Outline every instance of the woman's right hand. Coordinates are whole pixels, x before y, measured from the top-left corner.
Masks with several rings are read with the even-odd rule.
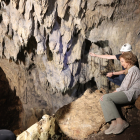
[[[91,52],[89,53],[91,56],[95,56],[97,55]]]

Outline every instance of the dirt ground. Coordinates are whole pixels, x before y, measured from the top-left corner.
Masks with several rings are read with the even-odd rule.
[[[85,139],[83,140],[140,140],[140,124],[136,125],[137,124],[133,125],[130,124],[130,126],[120,134],[118,135],[111,134],[109,135],[105,135],[104,132],[100,132],[97,134],[92,134]],[[62,139],[62,136],[60,140],[75,140],[73,139],[72,139],[66,136],[65,135]]]
[[[100,132],[99,134],[95,135],[93,134],[91,135],[86,139],[83,140],[140,140],[140,125],[130,125],[125,131],[118,135],[111,134],[109,135],[105,135],[104,132]]]

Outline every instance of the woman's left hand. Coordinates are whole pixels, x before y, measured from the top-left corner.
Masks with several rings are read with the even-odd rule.
[[[100,99],[100,101],[103,101],[103,96],[101,96]]]
[[[112,74],[114,73],[110,72],[105,75],[108,77],[112,77],[114,75]]]
[[[118,92],[116,90],[113,92]]]

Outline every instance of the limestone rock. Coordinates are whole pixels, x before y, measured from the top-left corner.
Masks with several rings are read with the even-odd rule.
[[[67,9],[68,4],[68,0],[65,0],[61,1],[63,0],[59,0],[57,1],[58,5],[58,16],[62,18],[64,17],[66,9]]]
[[[56,130],[55,127],[56,129],[55,118],[53,116],[45,115],[44,115],[41,120],[30,127],[25,131],[20,134],[17,138],[17,140],[39,140],[37,139],[42,140],[48,140],[48,138],[53,136],[54,135]]]
[[[93,92],[89,89],[85,91],[84,95],[75,101],[63,107],[56,112],[55,117],[58,124],[60,128],[65,134],[74,139],[80,139],[85,138],[92,133],[97,132],[99,131],[104,122],[104,119],[100,105],[99,100],[102,95],[106,93],[105,92],[103,89],[99,90],[97,90],[94,92]]]

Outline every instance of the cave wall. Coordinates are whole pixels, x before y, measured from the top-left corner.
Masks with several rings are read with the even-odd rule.
[[[6,75],[12,90],[16,90],[16,95],[20,98],[23,108],[23,113],[21,123],[24,130],[40,119],[43,114],[53,114],[62,106],[69,103],[77,98],[90,86],[100,88],[102,87],[108,91],[108,82],[105,74],[112,69],[117,70],[121,68],[119,61],[114,61],[114,65],[110,60],[96,58],[89,56],[89,52],[91,51],[98,54],[117,54],[123,44],[127,42],[131,44],[134,52],[137,56],[139,61],[140,56],[139,49],[140,27],[139,23],[140,17],[140,1],[136,0],[58,0],[47,0],[43,1],[35,0],[0,0],[0,66]]]

